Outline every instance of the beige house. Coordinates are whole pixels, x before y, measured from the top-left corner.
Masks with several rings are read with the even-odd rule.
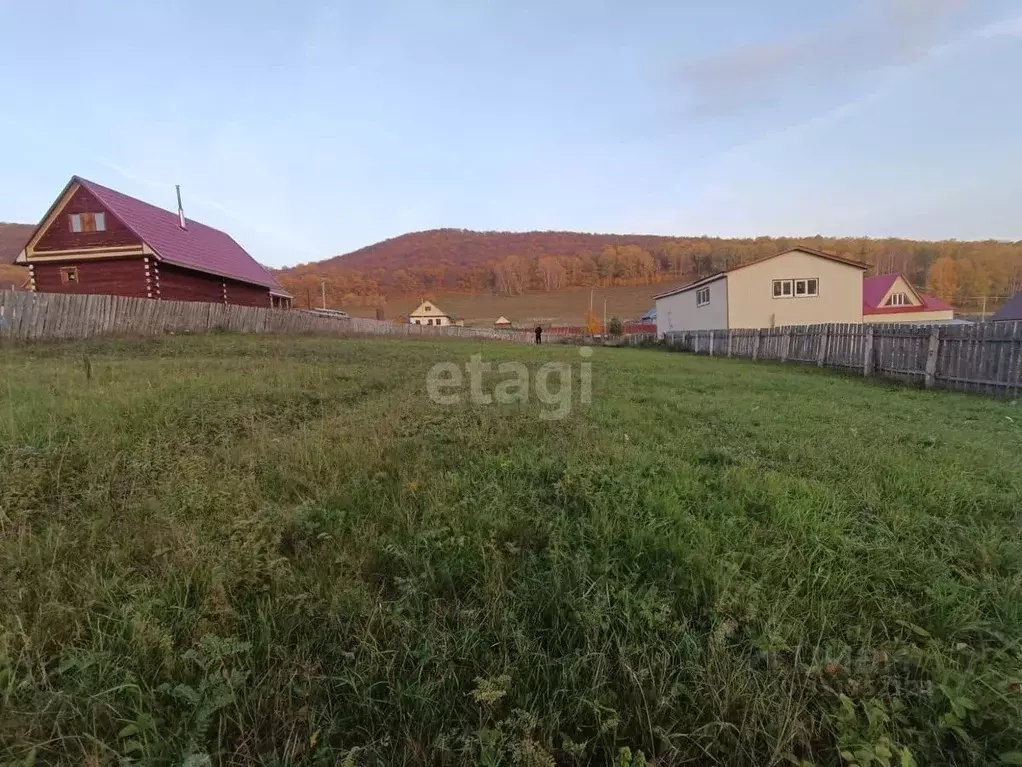
[[[951,305],[937,298],[918,292],[900,273],[873,276],[863,281],[863,321],[869,323],[935,323],[948,322],[954,319],[954,310]]]
[[[453,324],[451,317],[438,307],[432,301],[424,301],[419,307],[409,314],[409,320],[410,324],[437,326],[445,326]]]
[[[861,323],[863,316],[863,272],[868,265],[806,247],[798,247],[711,276],[656,296],[657,335],[672,331],[685,330],[759,328],[826,323]]]

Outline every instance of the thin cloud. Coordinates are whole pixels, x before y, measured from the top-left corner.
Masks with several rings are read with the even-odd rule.
[[[692,94],[694,109],[706,113],[728,113],[749,105],[777,99],[786,87],[802,83],[823,81],[914,61],[926,57],[931,49],[940,43],[950,21],[965,4],[965,0],[871,0],[838,22],[809,34],[746,46],[687,63],[682,67],[681,78]]]
[[[970,48],[997,38],[1022,37],[1022,15],[986,25],[952,41],[930,46],[923,58],[917,58],[899,66],[890,66],[888,74],[879,87],[836,106],[821,114],[787,126],[732,148],[721,155],[721,159],[745,154],[750,150],[760,149],[767,145],[787,140],[794,141],[808,132],[832,126],[860,112],[910,79],[917,76],[933,63],[961,53]]]
[[[749,185],[748,168],[754,166],[763,155],[768,156],[780,147],[797,145],[813,134],[832,129],[836,125],[869,109],[873,104],[905,87],[935,64],[959,56],[972,48],[985,46],[995,39],[1022,38],[1022,16],[998,21],[976,29],[949,42],[932,45],[923,58],[899,65],[887,66],[879,86],[820,114],[791,124],[731,147],[713,158],[712,172],[708,174],[710,181],[703,189],[703,203],[711,206],[734,205],[737,197],[747,193]],[[844,231],[852,231],[864,221],[891,219],[892,203],[886,196],[879,200],[868,197],[854,199],[860,208],[852,219],[855,223]],[[940,188],[930,191],[920,190],[915,204],[917,209],[927,207],[919,202],[927,195],[934,200],[933,204],[950,199],[950,194]],[[955,199],[968,199],[967,195],[955,193]]]
[[[105,158],[99,158],[99,163],[114,171],[126,179],[136,183],[158,189],[167,193],[174,185],[170,183],[149,178]],[[259,231],[257,227],[252,227],[246,219],[236,215],[227,207],[216,201],[193,194],[189,194],[188,198],[189,202],[194,202],[201,206],[215,210],[227,217],[242,225]]]
[[[266,240],[279,244],[286,244],[289,250],[306,253],[310,250],[309,245],[291,232],[284,232],[236,214],[232,208],[217,201],[188,192],[186,202],[216,211],[224,217],[238,224],[241,228],[259,236],[263,241],[259,250],[279,252],[277,248],[268,248]],[[173,188],[173,184],[148,177],[106,158],[98,158],[99,163],[130,181],[169,193]]]

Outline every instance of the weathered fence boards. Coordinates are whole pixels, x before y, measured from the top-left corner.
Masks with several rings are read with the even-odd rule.
[[[436,337],[475,338],[530,342],[533,336],[528,332],[452,326],[436,327],[395,323],[371,319],[326,317],[299,310],[284,311],[276,309],[196,302],[181,302],[102,295],[79,295],[0,291],[0,339],[34,340],[81,339],[105,335],[148,336],[172,333],[215,331],[219,330],[250,333],[318,334],[340,336]]]
[[[679,331],[666,334],[663,341],[670,349],[721,356],[811,364],[925,385],[929,387],[1016,397],[1022,390],[1022,323],[989,323],[973,325],[834,324],[762,329]]]

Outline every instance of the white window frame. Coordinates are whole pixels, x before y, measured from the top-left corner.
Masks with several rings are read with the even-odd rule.
[[[819,297],[819,278],[811,277],[805,277],[803,278],[788,278],[776,279],[772,281],[771,294],[773,299],[805,298]],[[810,283],[815,283],[815,291],[810,292]],[[776,294],[777,286],[780,286],[781,294]],[[803,292],[798,292],[801,286]],[[788,292],[784,292],[786,287]]]
[[[794,297],[794,280],[789,278],[783,279],[776,279],[772,281],[771,296],[775,299],[789,299]],[[781,294],[777,293],[776,288],[779,284],[781,287]],[[785,285],[788,289],[787,293],[784,292]]]
[[[710,290],[709,286],[704,288],[700,288],[696,290],[696,304],[697,308],[706,306],[710,304]]]
[[[72,233],[82,233],[91,234],[106,231],[105,220],[105,212],[98,212],[96,213],[84,213],[70,214],[70,228]],[[84,230],[82,216],[85,215],[92,216],[94,225],[93,229],[87,232]]]
[[[884,304],[884,306],[897,307],[912,306],[911,302],[907,293],[902,291],[896,293],[892,293]]]

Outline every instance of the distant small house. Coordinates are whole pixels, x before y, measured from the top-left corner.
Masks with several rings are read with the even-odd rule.
[[[419,307],[409,314],[409,324],[436,326],[445,326],[453,324],[451,314],[450,316],[430,301],[424,301]]]
[[[1014,295],[1002,308],[991,317],[991,322],[1022,322],[1022,291]]]
[[[501,316],[494,322],[494,326],[498,328],[510,328],[512,324],[506,317]]]
[[[907,280],[899,272],[871,277],[863,280],[863,321],[867,323],[946,323],[954,319],[954,309],[950,304],[915,290]]]
[[[657,316],[656,306],[655,305],[643,315],[638,319],[639,323],[655,323]]]

